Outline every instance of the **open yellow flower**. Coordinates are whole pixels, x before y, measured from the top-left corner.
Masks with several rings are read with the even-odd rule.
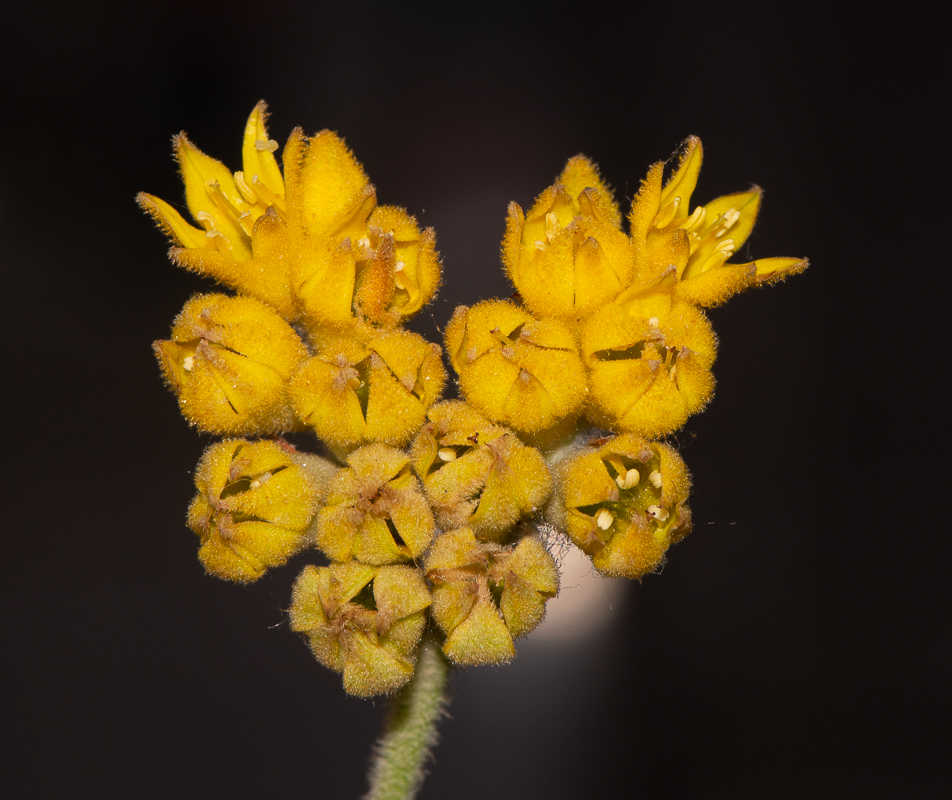
[[[179,265],[214,278],[240,292],[268,302],[290,321],[300,321],[312,329],[349,326],[356,318],[388,327],[409,318],[431,299],[440,281],[440,267],[432,229],[421,231],[412,216],[402,209],[377,205],[376,192],[360,165],[337,134],[324,130],[309,140],[299,128],[293,131],[284,152],[284,175],[273,156],[279,145],[267,136],[265,104],[257,104],[247,123],[243,143],[243,171],[232,173],[220,162],[199,151],[184,134],[175,137],[174,146],[185,186],[187,206],[199,228],[189,223],[170,204],[142,192],[137,200],[174,242],[172,257]]]
[[[772,282],[805,269],[808,261],[795,258],[770,258],[742,264],[727,263],[746,241],[756,222],[762,197],[761,188],[723,196],[690,211],[690,204],[702,162],[702,146],[698,137],[688,137],[678,168],[662,189],[664,162],[658,162],[651,167],[631,208],[630,222],[634,264],[634,282],[643,283],[659,277],[672,265],[677,268],[677,298],[699,306],[716,306],[748,286]]]

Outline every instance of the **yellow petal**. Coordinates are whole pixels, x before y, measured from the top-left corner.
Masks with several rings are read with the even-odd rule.
[[[136,198],[137,202],[142,209],[151,215],[157,224],[175,243],[187,248],[210,250],[215,250],[215,245],[206,235],[206,230],[196,228],[186,222],[179,212],[167,203],[159,198],[145,193],[139,193]]]
[[[274,153],[277,148],[277,143],[269,139],[266,128],[267,107],[264,101],[259,101],[250,115],[246,126],[242,149],[244,178],[253,185],[254,177],[258,178],[270,192],[284,198],[284,181]]]
[[[673,202],[676,197],[680,197],[680,202],[675,218],[687,216],[691,197],[695,188],[702,162],[703,152],[700,139],[694,135],[684,141],[685,149],[681,157],[678,169],[665,186],[661,194],[659,207],[663,209],[667,204]]]

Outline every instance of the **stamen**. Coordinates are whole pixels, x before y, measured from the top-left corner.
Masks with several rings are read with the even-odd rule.
[[[369,249],[371,246],[370,240],[368,236],[364,236],[356,242],[357,247],[360,248]]]
[[[221,231],[215,230],[208,230],[206,233],[206,237],[211,239],[218,250],[226,254],[232,250],[233,250],[233,246],[229,239]]]
[[[720,223],[720,227],[716,235],[717,238],[725,234],[740,218],[740,212],[734,208],[730,208],[721,215]]]
[[[640,478],[640,474],[638,470],[633,467],[623,474],[619,474],[616,478],[616,482],[620,489],[630,489],[638,485]]]
[[[255,479],[250,482],[250,489],[257,489],[269,480],[271,479],[272,475],[270,472],[264,472],[260,477]]]
[[[280,211],[285,211],[285,204],[283,194],[277,194],[273,192],[260,180],[258,175],[254,174],[252,178],[252,185],[260,200],[267,206],[275,206]]]
[[[206,185],[207,190],[215,203],[227,213],[237,219],[239,218],[242,212],[226,197],[218,181],[208,181]]]
[[[557,235],[560,229],[559,222],[557,214],[553,212],[546,213],[546,237],[550,243]]]
[[[649,475],[648,479],[652,486],[656,489],[661,489],[663,480],[660,471],[654,470]]]
[[[447,447],[438,449],[438,457],[445,462],[451,462],[457,459],[457,453],[453,448]]]
[[[614,522],[614,516],[606,509],[601,509],[595,519],[597,527],[602,530],[608,530]]]
[[[678,196],[660,210],[652,222],[652,227],[662,230],[673,221],[677,213],[681,203],[681,198]]]
[[[659,318],[655,316],[648,319],[647,323],[649,327],[656,328],[659,326]]]
[[[546,249],[546,245],[543,241],[539,240],[536,240],[534,244],[535,248],[539,250],[544,250]]]
[[[201,211],[196,214],[196,220],[205,227],[206,232],[218,231],[217,223],[213,215],[208,212]]]
[[[405,263],[402,261],[397,261],[395,265],[394,270],[396,272],[400,272],[404,270],[405,268]]]
[[[238,171],[234,173],[235,183],[239,191],[248,203],[254,205],[258,203],[259,199],[254,190],[247,182],[242,171]]]
[[[702,226],[706,216],[706,210],[703,206],[699,206],[694,211],[680,226],[681,228],[689,233],[694,232]]]
[[[190,372],[193,368],[194,364],[194,356],[188,356],[183,359],[182,364],[183,368],[186,372]]]
[[[267,151],[273,153],[278,149],[279,145],[277,141],[269,139],[270,140],[256,140],[255,145],[256,150],[261,151]]]
[[[665,509],[657,505],[651,505],[647,507],[646,511],[648,515],[657,521],[662,522],[666,521],[669,516],[669,512]]]

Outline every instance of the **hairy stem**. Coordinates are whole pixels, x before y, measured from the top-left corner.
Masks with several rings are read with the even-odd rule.
[[[370,789],[365,800],[409,800],[416,796],[425,776],[425,763],[437,739],[436,728],[446,702],[445,691],[449,667],[439,647],[428,639],[422,645],[415,672],[410,682],[396,697],[383,735],[376,746],[369,773]]]

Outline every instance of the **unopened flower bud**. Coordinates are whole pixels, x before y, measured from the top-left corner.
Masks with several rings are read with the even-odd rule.
[[[537,450],[522,444],[512,432],[503,427],[492,424],[471,407],[461,401],[448,401],[435,405],[428,413],[429,422],[424,426],[411,446],[411,457],[414,469],[421,478],[438,522],[444,529],[470,527],[482,538],[501,539],[519,519],[536,511],[545,501],[550,491],[551,479],[543,458]]]
[[[290,614],[292,630],[305,634],[314,655],[320,663],[342,674],[344,687],[348,693],[362,697],[393,692],[408,681],[414,670],[418,646],[425,626],[425,610],[432,602],[421,571],[407,566],[374,567],[352,561],[319,568],[308,565],[300,574],[294,586]]]
[[[536,319],[525,310],[510,302],[497,300],[482,302],[470,308],[463,306],[457,308],[446,330],[446,347],[450,360],[460,379],[460,385],[468,402],[491,419],[525,434],[538,433],[576,415],[586,397],[587,385],[585,373],[574,337],[564,324],[552,318]]]
[[[324,505],[317,515],[316,544],[333,561],[347,561],[354,558],[365,563],[377,565],[406,561],[419,557],[430,544],[435,530],[434,519],[418,479],[412,474],[409,458],[400,450],[381,444],[373,444],[355,451],[348,459],[348,466],[339,470],[331,482]]]
[[[298,452],[289,445],[271,441],[251,442],[239,439],[229,439],[214,444],[206,450],[196,470],[195,481],[199,493],[190,504],[187,524],[201,538],[199,557],[208,572],[224,579],[245,582],[256,580],[270,567],[282,565],[309,542],[309,530],[330,478],[337,471],[334,465],[316,456]]]
[[[581,155],[570,160],[555,184],[542,193],[526,216],[517,204],[510,203],[506,234],[503,244],[503,260],[509,276],[526,305],[535,314],[573,320],[585,315],[620,292],[629,282],[631,263],[630,242],[620,227],[619,210],[593,163]]]
[[[556,466],[557,489],[547,513],[551,521],[567,533],[576,545],[592,557],[594,566],[606,576],[638,578],[660,566],[669,546],[683,538],[691,529],[691,515],[686,503],[690,487],[690,479],[683,461],[673,448],[665,444],[648,441],[634,434],[623,434],[585,450]]]
[[[512,640],[533,630],[544,617],[546,601],[559,593],[558,570],[554,560],[537,536],[525,536],[515,546],[506,547],[477,540],[470,528],[447,532],[437,538],[428,556],[425,567],[427,577],[433,584],[433,603],[431,614],[446,636],[444,651],[451,661],[459,666],[502,663],[511,659],[516,652]]]
[[[178,397],[181,410],[188,421],[206,432],[221,434],[277,433],[298,428],[286,390],[287,381],[307,356],[305,345],[291,327],[272,309],[260,301],[245,297],[230,297],[219,293],[194,296],[175,320],[170,340],[155,342],[153,346],[166,380]]]
[[[312,426],[318,436],[335,448],[345,449],[373,442],[383,442],[398,446],[405,445],[424,422],[426,410],[440,397],[445,379],[440,347],[404,329],[380,330],[363,325],[356,327],[351,335],[319,341],[317,354],[306,362],[290,383],[289,389],[294,409],[305,424]]]

